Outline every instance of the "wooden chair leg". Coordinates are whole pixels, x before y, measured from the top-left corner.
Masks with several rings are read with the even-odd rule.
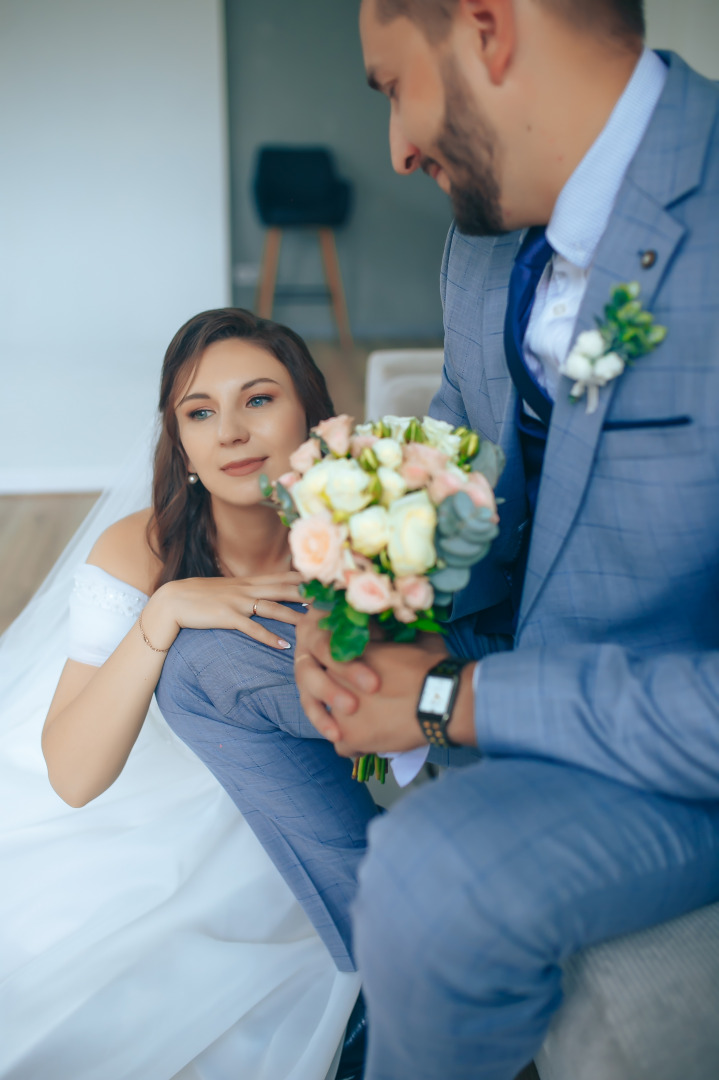
[[[334,232],[331,228],[319,228],[318,233],[326,280],[332,299],[333,309],[342,347],[346,350],[351,350],[353,345],[339,263],[337,255]]]
[[[272,314],[282,235],[282,230],[278,227],[270,227],[267,231],[256,303],[256,312],[262,318],[271,318]]]

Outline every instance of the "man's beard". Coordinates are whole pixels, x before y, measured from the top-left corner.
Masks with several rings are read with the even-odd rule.
[[[500,199],[500,190],[494,163],[497,140],[493,129],[472,105],[470,91],[453,66],[448,62],[443,65],[442,73],[446,97],[444,126],[437,145],[447,163],[451,166],[455,179],[451,180],[450,196],[457,225],[462,233],[477,236],[498,235],[507,231],[503,223]]]

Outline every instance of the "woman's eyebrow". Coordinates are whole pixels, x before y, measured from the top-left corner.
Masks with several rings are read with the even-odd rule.
[[[259,383],[267,382],[276,385],[280,385],[277,381],[267,377],[259,377],[243,384],[240,390],[244,391]],[[211,396],[206,393],[198,392],[186,395],[178,404],[178,407],[188,401],[198,399],[207,400]]]

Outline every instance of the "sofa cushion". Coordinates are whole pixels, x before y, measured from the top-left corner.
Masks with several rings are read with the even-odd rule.
[[[714,904],[667,923],[587,949],[571,958],[564,966],[564,1002],[551,1025],[544,1044],[535,1061],[541,1080],[717,1080],[719,1076],[719,904]]]

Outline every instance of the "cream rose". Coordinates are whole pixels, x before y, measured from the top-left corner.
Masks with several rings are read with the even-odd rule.
[[[388,427],[390,431],[390,437],[395,440],[400,441],[402,440],[409,425],[413,417],[402,417],[390,414],[382,417],[382,423]]]
[[[436,447],[451,457],[455,457],[460,451],[461,436],[453,434],[453,427],[445,421],[426,416],[421,423],[430,445]]]
[[[389,521],[386,509],[381,506],[371,506],[351,516],[348,523],[349,529],[350,541],[352,548],[361,554],[370,557],[377,555],[387,544],[389,537]]]
[[[327,470],[328,460],[326,459],[314,464],[292,488],[292,496],[299,514],[304,518],[323,511],[327,509],[327,500],[325,492],[328,476]]]
[[[390,579],[387,575],[372,571],[366,571],[353,574],[349,577],[346,594],[346,600],[356,611],[371,614],[376,614],[391,608],[393,595]]]
[[[584,382],[591,378],[593,369],[592,360],[574,348],[569,354],[561,368],[561,373],[571,379]]]
[[[602,356],[595,361],[593,368],[593,375],[597,380],[601,380],[604,384],[609,381],[622,374],[625,367],[625,362],[615,351]]]
[[[580,333],[577,338],[572,350],[578,352],[591,360],[599,358],[604,352],[606,348],[606,344],[603,336],[597,328]]]
[[[397,470],[402,463],[403,456],[402,447],[395,439],[389,438],[381,438],[371,447],[380,465]]]
[[[347,534],[346,526],[336,525],[329,514],[325,512],[296,520],[290,529],[289,540],[294,565],[306,581],[317,579],[326,585],[333,584],[338,578],[343,579],[343,547]]]
[[[436,511],[426,492],[422,491],[406,495],[392,504],[389,509],[389,531],[388,554],[394,571],[396,575],[423,574],[435,564],[436,554],[433,541],[436,525]]]
[[[371,494],[368,490],[371,476],[353,459],[340,458],[336,460],[325,460],[327,475],[325,493],[333,509],[340,512],[352,514],[364,508],[371,500]]]
[[[382,489],[380,500],[384,506],[389,506],[404,495],[407,489],[406,484],[402,476],[398,472],[385,466],[380,466],[377,471],[377,478],[379,479]]]

